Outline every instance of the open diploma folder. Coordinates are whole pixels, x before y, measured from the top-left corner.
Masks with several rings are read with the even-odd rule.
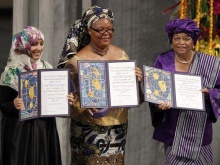
[[[19,96],[23,99],[25,110],[20,111],[20,120],[27,120],[40,117],[66,116],[69,116],[70,110],[67,96],[69,93],[70,85],[70,74],[68,69],[46,69],[42,70],[38,70],[25,72],[20,73],[19,78]]]
[[[139,93],[137,81],[135,71],[135,65],[136,65],[135,61],[129,60],[100,61],[90,61],[78,60],[79,82],[80,99],[82,108],[96,108],[100,110],[98,112],[94,113],[94,117],[100,117],[106,115],[109,108],[118,107],[132,107],[139,106]]]
[[[154,103],[159,104],[164,101],[170,103],[172,107],[182,109],[196,110],[205,111],[204,104],[204,94],[200,91],[202,88],[202,80],[201,76],[178,73],[173,73],[159,69],[151,67],[145,65],[143,66],[144,76],[144,85],[145,101],[151,102]]]

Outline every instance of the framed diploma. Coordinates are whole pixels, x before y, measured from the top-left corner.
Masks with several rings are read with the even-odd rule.
[[[196,110],[205,111],[204,102],[204,94],[200,91],[202,88],[202,77],[197,75],[184,74],[180,73],[173,73],[159,69],[151,67],[145,65],[143,66],[144,78],[144,87],[145,101],[151,102],[154,103],[159,104],[162,102],[168,102],[171,106],[175,108],[182,109]]]
[[[65,116],[69,116],[70,112],[70,109],[67,96],[70,91],[70,74],[68,69],[46,69],[42,70],[38,70],[25,72],[20,73],[19,78],[19,96],[23,99],[25,110],[20,111],[19,116],[20,120],[28,120],[33,118],[46,117]]]
[[[104,108],[106,109],[116,107],[134,107],[139,106],[139,88],[137,82],[136,74],[134,69],[136,65],[136,62],[131,60],[104,61],[90,61],[78,60],[79,85],[80,99],[82,108]]]

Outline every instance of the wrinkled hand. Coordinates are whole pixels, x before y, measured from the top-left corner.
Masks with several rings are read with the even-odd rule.
[[[19,110],[25,110],[24,104],[22,98],[20,98],[17,96],[14,100],[13,102],[16,109]]]
[[[75,99],[73,93],[71,93],[67,95],[68,99],[70,105],[73,105],[75,101]]]
[[[166,102],[162,102],[162,103],[158,105],[158,108],[162,110],[167,110],[171,108],[171,105],[170,104]]]
[[[136,67],[135,68],[135,73],[138,78],[138,81],[141,82],[142,80],[142,72],[140,68]]]
[[[87,117],[92,118],[93,117],[93,113],[98,111],[98,109],[92,108],[88,109],[86,109],[84,110],[82,115]]]

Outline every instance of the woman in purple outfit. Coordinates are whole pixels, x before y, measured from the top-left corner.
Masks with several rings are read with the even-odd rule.
[[[220,60],[213,56],[202,53],[203,52],[194,51],[194,47],[200,35],[200,31],[195,22],[189,19],[176,19],[171,21],[167,24],[165,29],[168,34],[169,40],[173,49],[159,55],[156,60],[154,67],[175,73],[180,72],[189,74],[200,75],[202,76],[203,89],[200,90],[205,94],[205,112],[197,111],[192,111],[172,108],[168,103],[162,103],[158,105],[150,103],[150,106],[152,118],[152,123],[155,128],[153,136],[153,139],[164,143],[165,145],[166,164],[169,165],[183,164],[192,165],[213,165],[213,153],[210,145],[212,141],[212,123],[216,122],[219,114],[219,105],[218,100],[220,100],[220,73],[219,75]]]

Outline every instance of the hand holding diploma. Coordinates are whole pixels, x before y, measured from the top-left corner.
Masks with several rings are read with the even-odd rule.
[[[158,109],[163,110],[167,110],[171,108],[171,105],[167,102],[162,102],[162,103],[158,105]]]
[[[209,95],[209,90],[207,88],[203,88],[202,90],[201,88],[201,92],[205,94],[206,97],[210,96]]]
[[[17,110],[25,110],[24,103],[23,104],[23,99],[18,97],[18,96],[14,99],[13,103],[14,101],[14,105]]]
[[[73,93],[71,93],[67,95],[68,99],[70,105],[73,105],[75,101],[75,99]]]
[[[138,82],[141,82],[142,80],[142,72],[140,68],[136,67],[135,68],[135,73],[138,79]]]
[[[167,110],[171,108],[171,105],[167,102],[162,102],[162,103],[158,105],[158,109],[163,110]],[[209,90],[207,88],[203,88],[202,90],[201,88],[201,92],[205,94],[206,98],[209,96]]]
[[[82,115],[90,118],[93,118],[93,114],[94,112],[98,112],[98,109],[94,108],[88,108],[83,111]]]

